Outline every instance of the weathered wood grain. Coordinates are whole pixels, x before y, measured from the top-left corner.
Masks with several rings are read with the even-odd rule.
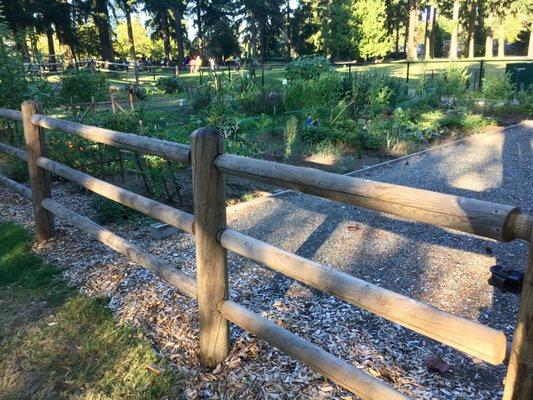
[[[38,241],[46,240],[52,237],[54,233],[54,226],[53,215],[41,206],[41,201],[45,198],[51,198],[50,176],[48,172],[37,166],[36,162],[39,157],[46,156],[45,140],[42,130],[37,126],[32,123],[32,117],[40,112],[38,104],[34,101],[29,100],[22,103],[21,107],[23,128],[27,154],[27,160],[34,215],[34,220],[36,232],[36,237]]]
[[[507,241],[517,238],[529,241],[529,236],[525,236],[533,224],[533,218],[516,218],[522,213],[518,208],[489,202],[419,189],[345,176],[313,169],[253,159],[234,155],[224,154],[216,158],[215,164],[221,172],[254,180],[374,210],[412,220],[470,233],[502,241]],[[518,220],[527,225],[514,228]]]
[[[213,162],[216,156],[223,153],[223,136],[214,129],[206,128],[201,128],[192,133],[190,139],[191,144],[193,183],[194,223],[196,239],[196,266],[198,285],[198,298],[200,318],[200,351],[201,361],[203,365],[214,368],[229,354],[229,325],[217,309],[217,304],[222,300],[227,299],[228,287],[227,255],[225,250],[217,240],[217,233],[226,227],[225,182],[224,174],[216,169]]]

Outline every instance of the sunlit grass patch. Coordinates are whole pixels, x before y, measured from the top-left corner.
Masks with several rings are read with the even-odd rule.
[[[43,263],[42,259],[29,251],[28,235],[22,227],[8,223],[0,223],[0,399],[76,398],[91,399],[172,399],[180,397],[177,377],[168,364],[156,354],[148,343],[140,339],[134,330],[124,326],[117,326],[104,298],[88,299],[67,286],[56,267]]]

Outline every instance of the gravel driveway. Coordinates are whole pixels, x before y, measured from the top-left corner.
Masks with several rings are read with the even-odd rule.
[[[527,249],[525,242],[500,243],[404,220],[297,193],[287,193],[281,196],[260,199],[228,208],[229,225],[253,236],[303,256],[328,264],[362,279],[502,330],[511,338],[518,307],[518,296],[502,294],[487,284],[490,266],[499,263],[520,269],[524,266]],[[184,376],[183,389],[185,398],[324,398],[351,399],[351,395],[300,364],[237,328],[232,328],[233,351],[227,360],[213,372],[201,370],[197,358],[198,319],[195,302],[184,297],[164,283],[88,238],[77,230],[59,222],[60,233],[57,238],[34,248],[49,260],[65,268],[65,274],[87,294],[109,296],[117,318],[143,328],[146,336],[176,365],[176,370]],[[230,253],[230,297],[408,394],[418,399],[494,399],[501,395],[505,368],[490,366],[331,297],[317,292]],[[519,206],[526,212],[533,213],[533,123],[499,132],[471,137],[453,146],[447,146],[358,173],[361,177]],[[183,270],[194,273],[194,243],[192,237],[181,233],[160,241],[150,240],[147,226],[141,222],[136,226],[113,226],[113,230]],[[20,222],[31,228],[31,209],[28,202],[0,187],[0,218]],[[86,196],[67,185],[54,188],[54,198],[78,211],[91,216]],[[440,355],[451,367],[445,374],[428,372],[425,365],[426,357]]]

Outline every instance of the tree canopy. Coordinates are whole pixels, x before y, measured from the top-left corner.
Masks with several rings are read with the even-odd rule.
[[[120,57],[137,58],[143,55],[182,62],[186,55],[212,57],[221,60],[236,55],[264,60],[274,57],[289,58],[303,55],[321,53],[334,60],[349,60],[378,61],[390,57],[414,59],[447,56],[451,58],[481,56],[492,57],[496,52],[500,56],[513,52],[533,57],[533,3],[528,0],[59,0],[0,0],[6,23],[13,34],[18,49],[25,58],[43,46],[41,38],[46,38],[47,54],[66,53],[72,58],[94,56],[108,61]]]

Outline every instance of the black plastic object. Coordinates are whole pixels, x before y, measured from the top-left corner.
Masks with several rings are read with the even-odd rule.
[[[489,284],[499,289],[504,293],[508,292],[517,294],[521,292],[524,274],[523,273],[501,265],[495,265],[490,268],[492,275],[489,280]]]

